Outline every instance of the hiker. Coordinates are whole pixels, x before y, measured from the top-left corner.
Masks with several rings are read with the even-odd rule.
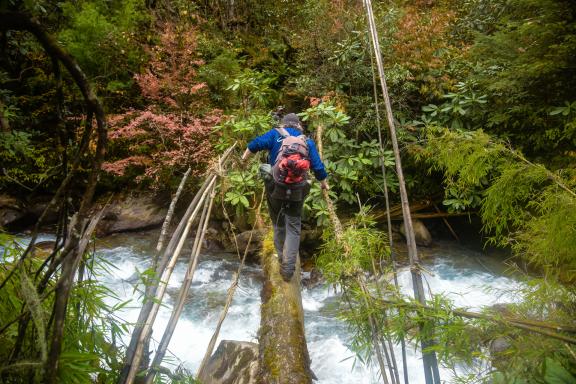
[[[310,182],[308,178],[308,169],[312,170],[316,178],[321,184],[321,188],[328,190],[329,186],[326,180],[327,173],[316,148],[314,141],[303,134],[303,128],[299,118],[295,113],[289,113],[283,117],[278,128],[274,128],[262,135],[257,137],[249,143],[246,150],[242,156],[242,160],[246,160],[250,155],[262,150],[268,150],[268,164],[261,165],[260,173],[264,181],[268,206],[274,230],[274,244],[281,263],[280,273],[285,281],[290,281],[294,273],[300,241],[301,225],[301,217],[304,200],[310,189]]]

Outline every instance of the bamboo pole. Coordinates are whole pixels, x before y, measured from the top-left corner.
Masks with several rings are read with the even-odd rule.
[[[208,195],[207,190],[213,187],[216,181],[216,177],[211,178],[207,188],[202,195],[192,214],[188,220],[180,237],[176,248],[163,273],[153,300],[152,308],[145,323],[137,343],[132,361],[126,380],[126,384],[131,384],[136,376],[140,361],[142,357],[144,341],[149,337],[150,333],[168,284],[171,275],[179,255],[184,245],[191,226],[199,211],[202,203]]]
[[[438,212],[434,213],[416,213],[409,215],[413,219],[429,219],[440,218],[455,217],[468,216],[477,213],[475,212]],[[403,216],[401,217],[392,217],[392,220],[404,220]]]
[[[350,248],[348,244],[343,241],[343,227],[336,213],[335,207],[329,195],[327,190],[322,190],[322,195],[327,205],[328,214],[334,230],[335,238],[339,245],[343,247],[346,254],[349,254]],[[386,365],[385,365],[380,342],[381,337],[376,326],[376,322],[373,316],[369,315],[369,323],[371,330],[372,341],[374,350],[375,350],[382,377],[385,384],[389,384],[386,372]],[[318,147],[318,151],[321,158],[323,157],[323,142],[322,137],[324,126],[318,125],[316,132],[316,142]],[[365,305],[369,308],[369,303],[367,297],[368,292],[362,274],[356,274],[356,279],[364,295]],[[390,372],[391,379],[395,384],[395,377],[388,354],[386,355]]]
[[[371,0],[363,0],[365,7],[369,24],[370,35],[374,51],[383,95],[390,134],[396,164],[396,169],[399,185],[400,195],[408,248],[408,255],[410,260],[414,294],[417,301],[425,305],[425,300],[424,290],[421,273],[418,267],[419,261],[410,211],[409,202],[404,179],[400,154],[396,133],[391,104],[386,83],[377,31],[373,14]],[[421,341],[425,379],[427,384],[440,384],[440,377],[435,352],[426,350],[433,345],[432,335],[429,335]],[[421,324],[421,331],[425,330],[424,324]]]
[[[572,344],[576,344],[576,338],[545,330],[548,329],[572,333],[576,333],[575,327],[553,324],[549,324],[542,322],[518,319],[507,317],[498,317],[485,314],[466,311],[464,310],[455,309],[450,311],[457,316],[461,317],[479,319],[490,321],[536,333]],[[378,298],[373,298],[383,304],[392,305],[398,307],[404,307],[415,310],[423,309],[431,311],[434,310],[432,307],[408,302],[401,300],[389,300]]]
[[[155,273],[157,278],[145,289],[145,298],[152,298],[155,294],[162,274],[166,267],[169,257],[174,251],[187,222],[211,181],[215,180],[217,171],[221,169],[238,143],[233,143],[219,158],[218,162],[211,168],[205,181],[189,205],[182,219],[172,235],[171,239],[163,253],[161,259],[157,264]],[[154,303],[152,299],[144,302],[141,310],[126,353],[125,363],[120,373],[117,383],[120,384],[126,383],[127,377],[132,365],[133,358],[145,323],[151,313]]]
[[[152,383],[158,368],[162,362],[175,328],[180,317],[189,292],[197,265],[204,237],[208,224],[215,196],[215,184],[210,188],[210,198],[205,202],[203,211],[199,222],[194,244],[190,257],[189,265],[183,282],[181,286],[177,300],[166,328],[151,366],[151,370],[144,381],[148,384]]]
[[[370,50],[374,101],[375,105],[379,147],[381,153],[379,159],[383,180],[385,203],[386,211],[387,229],[389,240],[391,262],[392,262],[393,279],[396,289],[399,290],[399,286],[397,270],[396,252],[394,248],[394,242],[392,232],[392,223],[390,211],[390,202],[386,168],[383,160],[384,146],[381,129],[380,116],[376,76],[374,69],[374,52]],[[401,345],[401,350],[403,369],[403,374],[404,384],[409,384],[407,360],[407,355],[405,338],[401,337],[400,341]],[[393,358],[396,376],[398,373],[398,369],[395,358]],[[388,337],[389,348],[392,354],[394,354],[390,339]],[[400,381],[398,375],[396,378],[398,384]],[[378,292],[381,297],[379,285],[378,287]],[[386,316],[385,311],[383,316]]]
[[[201,198],[205,193],[207,187],[216,177],[210,174],[189,205],[186,212],[173,234],[170,241],[163,253],[162,257],[156,264],[155,279],[145,290],[145,301],[142,306],[135,328],[132,334],[131,340],[127,349],[126,354],[125,362],[118,379],[118,384],[126,383],[128,374],[132,367],[135,353],[141,337],[143,329],[152,310],[155,301],[150,298],[155,297],[157,288],[170,256],[173,254],[186,224],[197,206]]]

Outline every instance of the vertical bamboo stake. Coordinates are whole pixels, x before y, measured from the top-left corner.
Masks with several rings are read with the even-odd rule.
[[[388,234],[390,247],[390,254],[391,258],[394,284],[397,290],[399,290],[399,286],[397,270],[397,265],[392,232],[392,227],[390,209],[390,203],[386,169],[383,158],[384,148],[381,130],[379,106],[378,105],[378,96],[376,80],[376,76],[374,72],[374,54],[371,49],[371,62],[372,72],[373,88],[378,136],[379,148],[381,152],[380,157],[380,163],[383,179],[386,213]],[[405,338],[401,337],[401,349],[403,369],[403,374],[404,384],[409,384],[407,360],[407,355]],[[398,370],[395,357],[393,359],[396,375],[398,376]],[[394,353],[389,339],[388,338],[389,347],[392,354]],[[396,377],[397,381],[401,381]]]
[[[159,252],[162,250],[165,237],[175,209],[176,204],[179,199],[181,192],[182,192],[187,179],[191,171],[190,166],[182,178],[176,193],[170,204],[165,220],[162,227],[160,236],[157,244],[156,251]]]
[[[411,267],[412,280],[415,299],[422,304],[425,304],[424,288],[419,267],[419,261],[415,239],[408,198],[402,168],[399,148],[396,133],[391,104],[386,83],[377,31],[373,14],[371,0],[363,0],[367,14],[371,38],[376,60],[386,111],[387,118],[396,164],[396,168],[399,184],[400,193],[404,224],[406,232],[408,251]],[[429,336],[425,335],[421,343],[426,384],[440,384],[440,380],[436,356],[433,351],[429,352],[424,351],[434,343]],[[421,324],[421,330],[423,330],[423,324]]]
[[[343,241],[343,228],[341,223],[337,216],[335,207],[329,195],[327,190],[322,190],[324,199],[326,203],[329,217],[334,229],[336,241],[343,247],[346,253],[350,252],[349,245]],[[376,323],[373,317],[369,315],[369,321],[373,345],[380,368],[381,374],[385,384],[388,384],[388,379],[386,373],[386,367],[382,353],[381,345],[379,341],[380,337],[379,333],[376,327]],[[324,126],[318,125],[316,132],[316,141],[321,159],[323,155],[323,145],[322,136]],[[357,280],[362,290],[365,295],[364,298],[367,308],[369,304],[366,296],[368,291],[362,278],[358,276]],[[391,369],[390,374],[393,381],[394,381],[394,375]],[[389,367],[391,367],[390,361],[388,358]]]

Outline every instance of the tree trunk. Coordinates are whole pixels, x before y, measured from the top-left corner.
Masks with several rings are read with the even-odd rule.
[[[260,369],[259,382],[269,384],[310,384],[315,377],[310,368],[310,361],[304,331],[304,323],[302,303],[300,289],[300,274],[299,257],[296,264],[296,270],[290,282],[285,282],[279,274],[279,261],[270,235],[264,241],[261,261],[265,277],[265,281],[262,289],[261,322],[259,333],[259,361]]]

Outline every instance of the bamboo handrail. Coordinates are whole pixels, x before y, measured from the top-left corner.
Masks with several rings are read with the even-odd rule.
[[[256,228],[257,220],[255,220],[254,224],[248,240],[238,268],[234,277],[233,281],[228,290],[226,302],[224,307],[220,315],[217,325],[209,343],[201,363],[197,371],[196,377],[200,378],[204,372],[205,367],[213,351],[222,325],[226,317],[237,287],[238,285],[240,276],[243,269],[253,236],[254,230]],[[265,190],[263,190],[256,210],[255,217],[259,216],[260,211],[264,197]],[[239,249],[237,249],[239,257]]]
[[[131,384],[135,377],[142,354],[144,344],[149,335],[159,307],[157,300],[161,301],[167,284],[158,284],[166,280],[166,276],[169,278],[171,271],[166,271],[170,259],[174,263],[180,252],[191,224],[198,212],[198,207],[202,202],[206,196],[206,192],[212,184],[216,182],[217,174],[222,168],[223,164],[227,161],[237,143],[233,143],[219,158],[218,162],[211,168],[207,177],[201,188],[196,194],[179,224],[173,234],[156,268],[156,276],[159,279],[146,289],[146,297],[154,296],[156,300],[150,300],[144,303],[138,319],[138,325],[134,331],[129,345],[127,350],[125,363],[118,380],[118,384]]]
[[[190,257],[190,262],[180,289],[179,294],[168,323],[155,356],[151,365],[151,370],[145,379],[147,384],[152,383],[155,375],[163,359],[174,331],[183,309],[193,278],[197,265],[201,248],[208,224],[215,196],[215,183],[210,190],[210,198],[205,201],[203,213],[198,224],[198,229],[192,251]]]

